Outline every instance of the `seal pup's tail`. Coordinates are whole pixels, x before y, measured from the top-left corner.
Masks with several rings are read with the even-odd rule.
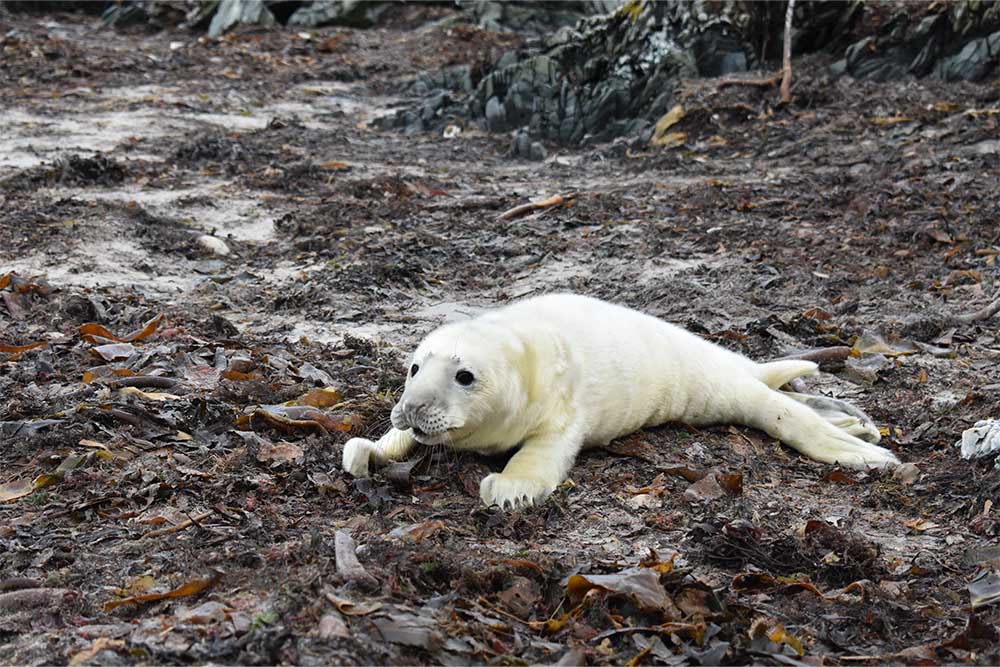
[[[819,368],[815,362],[800,360],[780,360],[772,362],[755,364],[754,375],[772,389],[778,389],[794,379],[802,376],[815,374]]]
[[[818,461],[859,468],[870,467],[882,467],[900,462],[891,451],[861,439],[832,423],[815,411],[804,401],[791,397],[788,393],[774,390],[761,381],[749,380],[741,389],[740,408],[746,424],[760,429],[798,451]]]

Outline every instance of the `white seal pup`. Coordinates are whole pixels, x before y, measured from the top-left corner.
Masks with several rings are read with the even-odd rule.
[[[380,464],[405,457],[416,443],[494,454],[520,446],[502,472],[488,475],[480,484],[483,503],[514,508],[543,501],[565,478],[579,451],[647,427],[675,420],[695,425],[735,423],[756,427],[815,460],[855,467],[879,467],[900,462],[890,451],[863,439],[878,442],[879,434],[857,409],[837,409],[838,402],[777,390],[792,379],[816,372],[816,363],[787,359],[761,364],[716,345],[669,323],[627,308],[580,295],[554,294],[524,300],[472,319],[439,327],[425,338],[411,357],[403,395],[391,411],[392,429],[375,442],[357,437],[346,442],[342,468],[355,476],[367,476],[370,459]]]

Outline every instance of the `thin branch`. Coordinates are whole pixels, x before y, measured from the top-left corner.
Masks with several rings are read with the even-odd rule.
[[[987,306],[975,312],[961,315],[954,316],[958,322],[967,324],[986,320],[992,317],[1000,311],[1000,290],[994,296],[994,300]]]
[[[780,90],[781,96],[781,103],[786,104],[791,102],[790,88],[792,77],[791,52],[791,33],[795,2],[795,0],[788,0],[785,19],[783,51],[783,67]]]
[[[827,363],[844,361],[850,354],[851,348],[847,346],[834,346],[832,347],[821,348],[797,354],[781,357],[780,360],[799,360],[812,361],[820,364]]]
[[[541,201],[531,202],[517,206],[502,213],[498,217],[499,220],[508,221],[537,210],[542,210],[568,204],[576,198],[577,193],[569,193],[565,194],[557,194]]]
[[[199,525],[199,523],[212,515],[213,511],[208,511],[169,527],[151,531],[139,536],[140,539],[162,536],[183,530],[193,525]]]
[[[781,74],[762,79],[751,79],[731,78],[721,79],[717,81],[717,87],[722,88],[730,86],[737,86],[760,87],[760,88],[771,87],[778,84],[781,79]]]

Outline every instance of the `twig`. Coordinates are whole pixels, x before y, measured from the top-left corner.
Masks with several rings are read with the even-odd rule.
[[[958,322],[966,324],[977,322],[989,319],[1000,311],[1000,290],[994,296],[994,300],[987,306],[975,312],[961,315],[954,316]]]
[[[536,210],[545,209],[554,207],[564,205],[572,201],[577,197],[577,193],[568,193],[566,194],[557,194],[543,200],[535,202],[531,202],[514,207],[502,213],[498,217],[499,220],[508,221]]]
[[[766,87],[771,87],[778,84],[781,80],[781,74],[762,79],[747,79],[733,78],[721,79],[717,81],[717,87],[721,88],[729,86],[744,86],[765,88]]]
[[[787,104],[791,102],[790,88],[792,79],[791,52],[791,32],[795,0],[789,0],[785,18],[783,49],[783,67],[780,73],[770,77],[755,79],[728,78],[718,80],[716,86],[720,88],[731,86],[743,86],[763,88],[768,88],[780,84],[780,103]]]
[[[172,388],[180,382],[174,378],[159,376],[128,376],[113,379],[109,384],[113,386],[143,388]]]
[[[643,633],[658,634],[675,634],[684,632],[693,634],[699,632],[704,624],[684,623],[669,622],[658,626],[630,626],[618,628],[602,632],[590,639],[590,642],[597,642],[606,638],[623,634]]]
[[[781,98],[781,103],[786,104],[791,102],[790,88],[792,77],[791,52],[791,31],[795,4],[795,0],[788,0],[788,3],[785,17],[783,51],[783,67],[780,90]]]
[[[141,539],[162,536],[183,530],[211,516],[214,512],[208,511],[169,527],[148,532],[139,537]]]
[[[335,556],[337,572],[346,579],[350,581],[358,581],[377,586],[378,580],[369,573],[365,569],[357,559],[355,543],[350,534],[339,529],[335,534]]]
[[[843,361],[850,356],[851,348],[847,346],[835,346],[812,350],[798,354],[782,357],[778,360],[796,360],[813,361],[820,364]]]

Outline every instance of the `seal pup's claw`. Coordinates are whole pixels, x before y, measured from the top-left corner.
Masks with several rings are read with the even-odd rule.
[[[900,464],[900,460],[888,449],[867,443],[863,443],[865,447],[859,446],[855,448],[842,447],[829,454],[829,462],[860,469],[869,468],[886,469]]]
[[[546,487],[542,482],[532,479],[512,477],[503,473],[493,473],[484,478],[480,485],[480,496],[485,505],[490,506],[496,505],[503,510],[514,510],[540,503],[548,497],[554,489]]]
[[[342,466],[345,471],[356,477],[369,477],[369,460],[372,454],[375,450],[375,443],[370,440],[362,438],[352,438],[344,446],[342,462]]]

